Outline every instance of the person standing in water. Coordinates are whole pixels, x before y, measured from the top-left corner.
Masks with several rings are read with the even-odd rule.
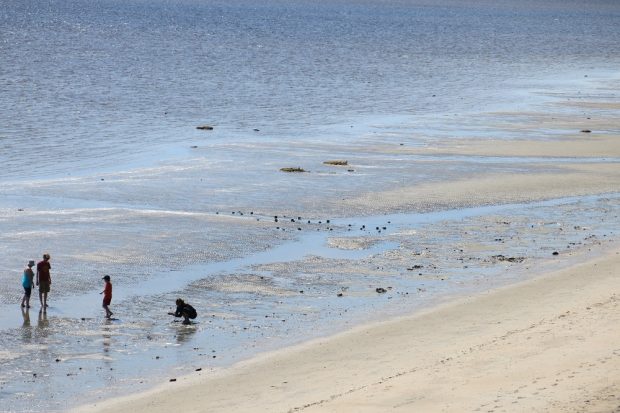
[[[49,261],[51,257],[47,252],[43,256],[43,260],[37,264],[36,281],[36,285],[39,286],[39,295],[41,306],[44,311],[48,306],[47,301],[48,293],[50,292],[51,280],[50,269],[51,271],[51,265]]]
[[[29,305],[32,289],[34,285],[34,273],[32,269],[36,261],[30,260],[26,268],[24,269],[22,281],[22,285],[24,289],[24,295],[22,299],[21,306],[22,307],[30,308],[30,303]]]
[[[112,293],[112,286],[111,279],[109,275],[105,275],[102,279],[103,279],[105,283],[104,290],[99,294],[103,294],[103,299],[102,306],[106,313],[106,319],[110,319],[113,314],[109,308],[110,303],[111,305]]]

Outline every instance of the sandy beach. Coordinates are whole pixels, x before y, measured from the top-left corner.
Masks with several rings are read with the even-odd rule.
[[[319,205],[310,197],[285,219],[272,218],[282,210],[259,213],[196,211],[96,206],[62,212],[81,218],[64,220],[60,228],[71,233],[86,224],[92,238],[106,240],[124,224],[123,248],[83,250],[79,244],[61,260],[77,265],[75,278],[64,276],[59,281],[79,292],[82,261],[122,265],[114,304],[119,320],[101,323],[91,293],[56,301],[46,316],[24,313],[22,327],[7,326],[6,342],[24,342],[24,351],[7,346],[0,356],[6,365],[3,391],[14,399],[7,411],[20,411],[32,399],[36,409],[83,412],[155,412],[176,409],[200,412],[290,412],[479,411],[618,412],[620,360],[618,294],[620,175],[617,117],[601,113],[592,133],[579,133],[577,124],[556,119],[554,124],[522,122],[522,128],[554,128],[560,132],[552,139],[473,139],[412,148],[396,143],[376,146],[370,141],[350,152],[350,159],[364,159],[366,152],[379,154],[372,165],[354,164],[356,170],[386,167],[376,178],[389,179],[390,171],[413,177],[444,168],[443,174],[362,191],[348,190],[338,197],[324,197]],[[167,253],[158,258],[158,265],[174,265],[174,277],[164,272],[140,288],[139,296],[126,282],[138,279],[148,245],[156,245]],[[185,330],[157,309],[177,296],[186,297],[201,310],[197,325]],[[54,213],[46,210],[42,219],[37,211],[13,211],[16,238],[33,222],[52,222]],[[339,172],[332,174],[283,175],[282,181],[316,184],[326,176],[345,184],[350,177]],[[45,386],[51,381],[58,389],[56,400],[46,399],[32,386]],[[20,368],[28,348],[40,359],[30,368]],[[163,222],[188,235],[184,242],[159,227]],[[235,260],[230,247],[263,252]],[[216,262],[184,268],[185,258]],[[123,187],[125,179],[107,175],[105,182]],[[72,398],[78,383],[84,383],[84,398]],[[383,165],[382,155],[399,160]],[[459,159],[469,159],[475,165],[461,165]],[[169,256],[169,247],[176,245],[179,251]],[[506,119],[529,115],[512,112]]]
[[[259,357],[219,372],[199,373],[166,384],[146,393],[79,408],[77,412],[163,412],[175,410],[190,412],[374,412],[397,411],[452,412],[473,411],[496,412],[611,412],[620,410],[620,354],[618,325],[620,321],[618,269],[620,265],[620,251],[616,250],[603,257],[512,286],[470,297],[412,316],[356,328],[352,331]]]

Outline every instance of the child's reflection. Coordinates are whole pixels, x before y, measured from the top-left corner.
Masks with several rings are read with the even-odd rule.
[[[27,307],[22,307],[21,309],[23,318],[22,331],[22,339],[24,343],[31,343],[32,339],[32,329],[29,312],[29,308]]]

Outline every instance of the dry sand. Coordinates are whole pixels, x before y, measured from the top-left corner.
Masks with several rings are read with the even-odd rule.
[[[377,324],[364,326],[335,336],[259,357],[220,372],[203,372],[165,384],[150,392],[77,409],[81,412],[245,412],[383,412],[387,411],[420,412],[508,411],[597,412],[620,411],[620,276],[620,250],[604,257],[512,286],[463,299],[417,315]]]

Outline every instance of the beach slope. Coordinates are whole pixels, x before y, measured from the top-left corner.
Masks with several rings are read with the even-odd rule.
[[[79,408],[80,412],[274,412],[462,412],[466,411],[549,412],[620,412],[620,277],[620,251],[613,251],[608,255],[516,285],[459,300],[419,314],[382,323],[363,326],[338,335],[262,356],[218,372],[203,372],[168,383],[146,393]]]

